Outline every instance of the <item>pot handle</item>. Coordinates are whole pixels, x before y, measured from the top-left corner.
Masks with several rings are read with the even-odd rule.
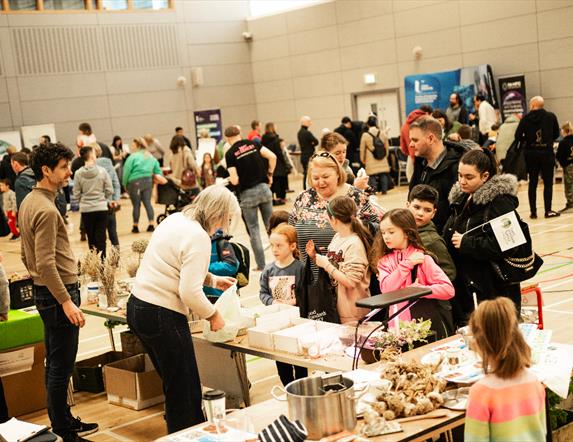
[[[369,388],[369,384],[367,383],[365,383],[363,387],[357,388],[355,386],[355,390],[351,398],[351,399],[356,400],[357,400],[363,396],[365,395]]]
[[[278,401],[287,401],[287,395],[286,391],[283,386],[275,385],[271,388],[270,392],[274,399]],[[280,393],[275,392],[278,390]]]

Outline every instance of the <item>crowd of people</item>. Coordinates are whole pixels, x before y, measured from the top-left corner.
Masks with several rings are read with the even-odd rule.
[[[208,320],[213,331],[224,328],[224,320],[213,304],[224,290],[238,283],[239,259],[229,241],[231,218],[240,211],[260,275],[260,298],[263,304],[286,303],[299,306],[306,317],[344,323],[360,320],[367,311],[356,307],[356,300],[406,287],[427,287],[433,291],[411,308],[406,308],[393,320],[430,319],[436,338],[446,337],[469,322],[476,337],[478,349],[492,375],[510,390],[521,379],[538,395],[538,385],[522,372],[531,362],[520,340],[509,343],[491,335],[495,321],[505,323],[512,334],[517,328],[521,300],[519,283],[501,280],[490,263],[505,257],[487,221],[517,209],[518,177],[501,172],[498,143],[510,123],[515,129],[512,142],[521,143],[529,176],[531,217],[536,218],[535,189],[539,172],[544,180],[545,217],[559,216],[550,206],[555,155],[552,147],[560,132],[555,116],[544,110],[541,96],[531,99],[531,112],[522,119],[497,125],[485,97],[475,97],[476,115],[468,112],[457,94],[452,94],[449,108],[443,111],[423,106],[408,116],[400,137],[402,159],[408,163],[409,193],[401,208],[383,209],[371,195],[387,193],[391,185],[388,136],[373,115],[363,124],[344,116],[339,127],[316,138],[310,130],[312,119],[304,115],[298,135],[305,189],[295,198],[291,212],[272,208],[285,203],[293,163],[274,123],[254,121],[246,138],[238,125],[229,126],[214,151],[198,161],[188,139],[178,127],[167,151],[152,135],[134,139],[128,149],[117,136],[109,147],[98,142],[88,123],[80,124],[76,154],[61,144],[45,140],[28,155],[14,151],[9,158],[13,174],[0,183],[11,222],[12,238],[21,238],[23,260],[34,281],[36,304],[45,325],[48,407],[53,430],[65,440],[77,440],[98,427],[72,417],[66,402],[66,390],[77,352],[79,329],[86,321],[79,307],[77,270],[66,227],[64,188],[74,173],[72,201],[78,204],[89,247],[106,254],[106,231],[113,247],[119,247],[115,216],[122,194],[127,193],[133,204],[132,233],[139,233],[140,204],[145,206],[151,240],[141,263],[127,308],[127,323],[140,339],[163,381],[167,427],[170,433],[202,422],[200,381],[187,320],[190,311]],[[193,202],[155,227],[151,195],[154,184],[166,184],[168,178],[183,192],[193,192]],[[557,157],[564,170],[568,210],[573,207],[572,165],[573,126],[564,124]],[[471,393],[469,435],[483,432],[483,406]],[[278,371],[284,384],[308,374],[305,369],[279,362]],[[318,280],[329,295],[310,307],[308,297]],[[488,377],[475,391],[496,396],[496,380]],[[266,262],[262,241],[263,231],[268,233],[274,262]],[[397,313],[404,305],[391,306],[388,314]],[[509,369],[501,354],[513,359]],[[499,345],[504,353],[491,353]],[[225,185],[213,185],[220,177]]]

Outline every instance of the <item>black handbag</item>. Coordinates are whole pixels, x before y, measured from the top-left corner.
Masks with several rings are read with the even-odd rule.
[[[524,149],[522,145],[517,141],[513,141],[509,148],[503,161],[503,172],[512,174],[516,176],[520,180],[527,180],[527,171],[525,162]]]
[[[449,301],[429,298],[419,298],[410,308],[410,314],[412,319],[416,319],[431,320],[431,329],[435,334],[437,340],[446,338],[454,334],[454,328],[451,305]],[[411,271],[412,282],[416,282],[417,272],[419,265],[415,265]]]
[[[301,291],[297,295],[297,305],[299,306],[301,317],[310,319],[330,322],[335,323],[340,323],[340,318],[337,309],[337,292],[336,287],[332,285],[331,280],[329,276],[323,268],[318,269],[317,279],[314,278],[310,258],[306,258]]]
[[[543,259],[532,250],[532,241],[529,229],[528,224],[522,220],[516,212],[517,217],[526,240],[526,243],[508,250],[504,252],[504,256],[500,259],[495,261],[490,261],[496,275],[503,283],[512,284],[521,282],[531,278],[536,275],[543,263]]]

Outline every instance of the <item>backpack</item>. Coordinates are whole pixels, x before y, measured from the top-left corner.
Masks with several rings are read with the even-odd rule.
[[[250,259],[250,253],[247,247],[239,243],[229,242],[229,243],[233,248],[236,257],[239,263],[239,267],[236,276],[238,289],[244,287],[249,284]]]
[[[374,150],[373,148],[372,153],[375,159],[379,160],[383,160],[386,156],[387,152],[383,141],[379,138],[379,134],[375,137],[371,132],[367,132],[373,139],[373,144]]]

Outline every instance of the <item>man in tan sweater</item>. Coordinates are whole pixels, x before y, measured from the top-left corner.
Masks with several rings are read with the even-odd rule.
[[[53,431],[65,441],[84,441],[83,436],[97,431],[99,425],[81,422],[79,418],[73,417],[67,404],[67,388],[73,369],[78,348],[79,330],[85,323],[84,315],[79,308],[80,298],[76,261],[70,245],[64,221],[54,202],[57,191],[67,184],[71,174],[69,164],[74,154],[60,143],[40,145],[32,154],[30,164],[38,183],[25,198],[20,206],[19,219],[21,233],[22,259],[34,281],[34,297],[36,306],[44,323],[44,329],[46,353],[46,383],[48,412]]]

